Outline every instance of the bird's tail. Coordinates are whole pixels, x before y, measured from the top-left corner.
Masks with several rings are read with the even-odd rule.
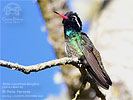
[[[99,73],[95,73],[91,67],[89,66],[91,65],[87,66],[86,67],[87,70],[91,76],[96,82],[96,83],[105,89],[109,89],[109,86],[113,84],[112,83],[109,77],[106,73],[103,72]],[[99,74],[100,74],[100,75],[99,76]]]

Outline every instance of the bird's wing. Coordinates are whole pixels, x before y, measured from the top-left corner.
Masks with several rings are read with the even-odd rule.
[[[101,69],[102,70],[105,77],[109,85],[113,84],[112,83],[111,80],[106,71],[104,68],[101,58],[100,54],[95,47],[93,50],[93,52],[97,59]]]
[[[88,36],[84,33],[80,33],[83,35],[81,35],[82,39],[81,40],[83,41],[78,41],[79,46],[83,53],[86,59],[89,64],[90,65],[86,66],[87,69],[90,74],[96,81],[99,85],[106,89],[110,88],[109,87],[109,85],[113,84],[112,83],[104,68],[103,67],[103,66],[100,55],[99,53],[93,45],[91,41]]]

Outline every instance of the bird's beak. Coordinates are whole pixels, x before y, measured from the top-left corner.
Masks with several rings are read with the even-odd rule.
[[[68,17],[60,14],[61,13],[59,13],[55,11],[53,12],[57,14],[60,16],[64,19],[68,19]]]

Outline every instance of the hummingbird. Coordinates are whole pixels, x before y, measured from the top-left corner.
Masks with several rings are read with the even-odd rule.
[[[55,11],[54,12],[63,18],[62,23],[64,27],[65,46],[66,55],[69,57],[78,57],[84,65],[86,70],[87,70],[91,77],[92,78],[96,81],[95,82],[103,88],[105,89],[109,89],[109,86],[112,85],[112,82],[110,78],[104,68],[99,51],[97,50],[90,39],[87,35],[86,33],[82,32],[82,22],[79,17],[77,13],[70,11],[63,15]]]

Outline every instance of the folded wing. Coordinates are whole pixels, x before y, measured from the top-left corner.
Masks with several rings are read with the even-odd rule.
[[[93,45],[89,38],[85,33],[81,33],[82,35],[82,41],[78,41],[79,46],[83,53],[88,63],[88,66],[87,64],[86,68],[90,74],[95,80],[99,85],[106,89],[110,88],[109,87],[109,85],[113,84],[112,83],[110,79],[103,66],[100,55],[99,53]]]

